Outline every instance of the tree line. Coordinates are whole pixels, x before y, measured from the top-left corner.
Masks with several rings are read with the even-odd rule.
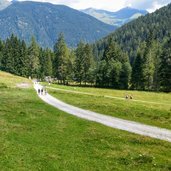
[[[80,42],[75,49],[68,48],[63,34],[60,34],[54,46],[53,50],[48,48],[42,49],[33,37],[29,45],[26,44],[25,41],[18,39],[16,36],[12,35],[4,41],[0,40],[0,70],[12,73],[21,76],[43,79],[47,76],[55,78],[58,83],[66,85],[74,82],[80,85],[90,85],[100,87],[123,89],[163,91],[171,91],[171,39],[166,40],[164,44],[162,45],[151,36],[147,40],[140,43],[137,49],[136,57],[135,58],[131,65],[128,54],[121,50],[120,46],[111,38],[108,39],[108,43],[103,47],[103,52],[100,58],[96,56],[99,52],[94,46],[80,41]]]

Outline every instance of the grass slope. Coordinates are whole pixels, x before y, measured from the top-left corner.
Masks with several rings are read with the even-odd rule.
[[[1,171],[8,170],[58,170],[82,170],[93,170],[139,170],[159,170],[166,171],[171,169],[171,143],[166,142],[132,134],[106,127],[102,125],[87,121],[71,116],[43,103],[37,96],[33,88],[24,89],[15,87],[15,84],[28,81],[24,79],[0,72],[0,86],[0,100],[0,165]]]
[[[161,93],[137,92],[139,91],[124,91],[104,89],[86,88],[64,86],[54,85],[50,86],[54,88],[59,88],[63,90],[68,90],[70,91],[53,90],[49,88],[49,93],[58,98],[68,103],[79,107],[97,112],[104,114],[122,118],[125,119],[141,122],[147,124],[171,129],[171,94]],[[132,95],[135,100],[125,100],[124,98],[126,94]],[[80,93],[89,93],[93,95],[83,94]]]

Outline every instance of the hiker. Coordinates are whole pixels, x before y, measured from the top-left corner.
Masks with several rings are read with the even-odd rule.
[[[126,95],[125,98],[126,100],[129,99],[129,95]]]
[[[41,95],[43,95],[43,87],[41,90]]]
[[[38,93],[40,96],[40,89],[38,89]]]
[[[131,94],[130,97],[131,101],[133,98],[133,96]]]

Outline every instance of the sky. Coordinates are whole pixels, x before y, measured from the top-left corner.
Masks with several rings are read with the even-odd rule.
[[[112,11],[116,11],[122,8],[126,7],[130,7],[138,9],[144,9],[150,11],[148,12],[152,12],[170,3],[171,3],[171,0],[32,0],[30,1],[48,2],[55,4],[63,4],[71,7],[77,9],[94,8],[107,10]],[[23,0],[18,0],[21,1],[25,1]]]

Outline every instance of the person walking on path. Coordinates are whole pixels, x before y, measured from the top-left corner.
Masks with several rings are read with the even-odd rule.
[[[129,95],[126,95],[125,98],[127,101],[129,99]]]
[[[131,94],[130,97],[131,101],[133,98],[133,96]]]
[[[41,95],[43,95],[43,88],[41,88]]]

